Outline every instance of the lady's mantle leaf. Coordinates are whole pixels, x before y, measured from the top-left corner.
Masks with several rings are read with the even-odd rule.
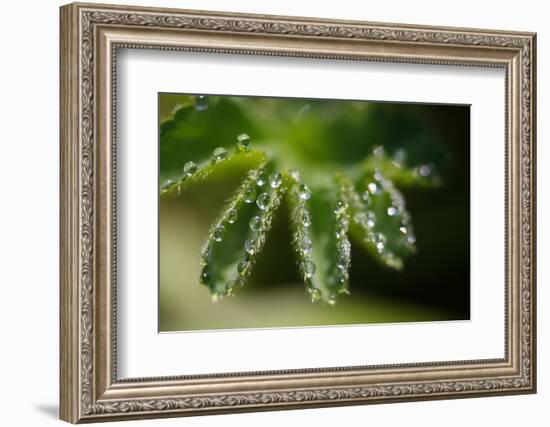
[[[243,286],[253,266],[256,257],[262,249],[274,217],[280,205],[283,191],[280,175],[269,166],[251,170],[248,176],[228,204],[210,230],[208,238],[203,248],[201,259],[202,270],[200,281],[209,287],[213,299],[233,295],[238,286]]]
[[[332,188],[318,189],[312,192],[306,184],[300,182],[298,172],[290,172],[287,183],[289,189],[287,194],[291,207],[291,221],[293,228],[293,245],[298,261],[299,270],[312,301],[322,300],[334,305],[338,294],[348,292],[348,282],[350,262],[350,244],[347,237],[349,222],[348,206],[341,193]]]

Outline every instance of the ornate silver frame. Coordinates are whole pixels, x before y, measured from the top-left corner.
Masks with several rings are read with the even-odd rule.
[[[74,423],[82,422],[296,408],[527,393],[536,391],[535,290],[536,245],[535,120],[535,33],[526,33],[298,18],[90,4],[73,4],[61,7],[61,36],[60,133],[61,137],[60,346],[61,419]],[[116,163],[113,152],[116,121],[115,111],[116,57],[117,47],[161,49],[339,59],[501,67],[506,70],[506,213],[506,324],[505,355],[503,359],[266,372],[183,377],[118,380],[116,373],[116,286],[114,178]]]

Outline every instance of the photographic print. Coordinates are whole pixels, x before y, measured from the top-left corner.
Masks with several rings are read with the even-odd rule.
[[[536,33],[528,32],[350,21],[159,8],[74,3],[60,8],[60,419],[74,423],[536,393]]]
[[[161,332],[255,328],[294,327],[382,323],[469,320],[470,314],[469,246],[470,242],[469,176],[470,148],[470,106],[462,105],[426,104],[327,99],[309,99],[199,94],[160,93],[158,97],[159,127],[159,320]]]

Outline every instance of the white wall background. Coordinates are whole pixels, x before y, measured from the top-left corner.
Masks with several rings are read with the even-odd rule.
[[[1,425],[45,426],[62,424],[57,419],[58,385],[58,79],[58,8],[62,3],[56,0],[29,1],[7,2],[2,6],[1,34],[2,58],[0,69],[0,327],[1,334],[0,377]],[[538,326],[539,394],[533,395],[307,410],[273,412],[124,423],[124,426],[173,425],[202,426],[227,425],[253,426],[308,425],[395,425],[405,422],[411,426],[518,425],[546,425],[550,400],[550,337],[548,331],[550,324],[550,292],[547,287],[550,271],[545,259],[550,257],[550,241],[543,238],[549,235],[550,193],[546,190],[550,177],[550,169],[544,167],[550,160],[550,151],[545,144],[550,127],[542,118],[550,116],[550,94],[546,77],[550,74],[550,34],[544,2],[532,0],[483,2],[468,0],[453,2],[395,0],[390,2],[275,0],[262,2],[250,0],[161,0],[132,0],[133,4],[187,8],[363,20],[533,31],[538,32],[538,164],[539,214],[538,235],[539,266],[538,273]]]

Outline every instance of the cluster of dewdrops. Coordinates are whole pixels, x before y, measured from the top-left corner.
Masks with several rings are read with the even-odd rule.
[[[367,243],[373,244],[377,251],[388,266],[398,267],[399,261],[395,255],[386,249],[386,236],[382,233],[375,231],[376,219],[376,213],[369,209],[373,197],[379,196],[385,193],[389,194],[391,202],[390,206],[386,210],[386,214],[391,217],[400,216],[399,232],[403,235],[404,242],[404,246],[412,250],[416,240],[412,227],[410,215],[406,209],[405,201],[402,195],[395,187],[392,181],[384,177],[379,169],[375,169],[372,181],[368,182],[366,186],[366,190],[359,196],[356,192],[352,196],[352,202],[357,212],[354,217],[354,221],[366,230],[366,235],[365,239]],[[394,163],[402,164],[403,159],[405,154],[403,150],[398,150],[394,157]],[[383,156],[383,147],[376,147],[372,153],[376,156]]]
[[[293,220],[295,225],[294,242],[295,248],[299,255],[299,269],[307,289],[309,295],[312,301],[318,301],[321,297],[321,291],[313,286],[312,280],[316,273],[317,267],[310,258],[313,244],[311,237],[310,228],[312,224],[311,214],[308,208],[307,203],[311,196],[311,191],[305,183],[300,182],[300,174],[298,170],[294,169],[289,169],[288,174],[293,183],[291,192],[294,202]]]
[[[388,216],[400,216],[399,230],[403,237],[405,246],[413,250],[416,240],[403,197],[390,180],[385,178],[379,169],[375,169],[373,180],[366,185],[366,190],[359,196],[355,191],[347,193],[348,198],[342,197],[337,201],[334,210],[336,216],[337,262],[336,281],[341,286],[339,292],[348,292],[347,287],[351,254],[351,246],[348,239],[349,215],[349,203],[356,213],[352,219],[366,230],[365,240],[374,246],[388,266],[396,266],[399,261],[393,253],[386,250],[386,235],[375,231],[376,214],[368,208],[373,198],[386,192],[390,196],[391,204],[385,211]],[[200,279],[202,283],[208,285],[211,279],[208,266],[213,244],[222,242],[227,228],[238,220],[237,206],[242,201],[248,204],[255,203],[260,211],[249,220],[250,234],[244,244],[244,258],[237,263],[237,279],[229,281],[225,287],[225,293],[213,294],[213,299],[226,295],[232,295],[237,283],[243,284],[245,277],[250,270],[252,257],[261,249],[270,218],[270,211],[281,197],[278,190],[284,180],[278,170],[269,175],[264,168],[251,171],[242,191],[215,226],[209,241],[203,251],[201,262],[203,266]],[[296,214],[299,219],[295,239],[300,255],[300,269],[312,301],[321,299],[321,291],[313,286],[312,279],[316,271],[316,266],[309,258],[313,243],[310,236],[311,216],[306,204],[311,196],[311,191],[305,183],[300,183],[300,176],[298,170],[290,169],[288,174],[294,181],[293,191],[296,196]],[[187,161],[183,167],[183,175],[178,184],[178,194],[182,182],[197,173],[199,167],[194,161]],[[250,147],[250,138],[245,132],[237,136],[237,146],[239,151],[248,151]],[[223,162],[228,156],[228,152],[223,146],[213,150],[212,163]],[[413,169],[414,176],[430,177],[432,173],[432,166],[423,164]],[[392,163],[397,167],[403,166],[407,153],[402,148],[394,153]],[[205,96],[198,96],[195,102],[195,110],[204,111],[208,109],[208,103]],[[384,157],[384,148],[380,146],[372,150],[375,157]],[[169,180],[164,182],[163,191],[177,183]],[[327,302],[334,304],[336,295],[330,294]]]
[[[232,295],[236,285],[240,283],[242,285],[251,265],[251,259],[261,248],[271,221],[272,213],[280,201],[280,189],[284,178],[279,171],[275,171],[270,174],[263,168],[250,171],[248,178],[237,197],[213,229],[212,237],[203,253],[202,261],[203,267],[201,275],[201,283],[209,284],[210,276],[208,269],[208,261],[211,255],[212,245],[223,241],[227,228],[236,222],[238,218],[237,208],[239,203],[255,204],[259,211],[250,220],[248,226],[250,233],[244,244],[244,256],[237,264],[237,278],[228,282],[225,286],[225,293],[213,294],[214,299],[226,295]],[[237,137],[238,150],[247,151],[250,147],[250,137],[244,133]],[[218,162],[227,158],[219,148],[214,151],[214,161]]]
[[[349,206],[344,197],[340,197],[335,206],[334,211],[336,219],[335,235],[337,242],[337,261],[336,265],[337,269],[336,276],[337,285],[340,293],[349,293],[347,285],[349,277],[349,271],[351,260],[351,245],[348,238],[349,220]],[[335,301],[335,295],[330,295],[328,302],[333,305]]]

